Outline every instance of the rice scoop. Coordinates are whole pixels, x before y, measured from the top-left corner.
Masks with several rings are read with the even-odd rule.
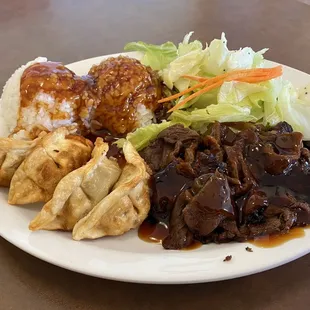
[[[82,94],[88,84],[86,80],[79,77],[60,63],[47,61],[47,58],[39,58],[18,69],[11,77],[5,85],[1,99],[1,113],[3,126],[1,134],[5,136],[23,132],[31,138],[36,137],[41,130],[52,131],[62,126],[71,127],[78,132],[82,132],[83,128],[79,122],[79,110],[81,103]]]

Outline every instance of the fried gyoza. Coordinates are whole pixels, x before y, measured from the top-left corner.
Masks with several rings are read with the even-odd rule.
[[[46,133],[42,132],[39,137],[34,140],[18,140],[11,138],[0,138],[0,186],[9,187],[12,178],[14,174],[23,161],[38,144]]]
[[[73,239],[77,240],[86,239],[93,239],[108,235],[120,235],[130,230],[139,226],[146,217],[150,209],[150,203],[148,182],[150,175],[148,172],[148,167],[129,141],[126,141],[123,147],[125,158],[127,162],[118,181],[115,185],[112,192],[101,201],[83,218],[76,224],[73,230]]]
[[[37,230],[41,229],[52,230],[72,230],[75,224],[82,218],[87,215],[90,210],[101,200],[108,194],[113,186],[117,181],[121,173],[121,170],[117,162],[114,158],[108,159],[106,155],[109,149],[108,144],[103,142],[102,138],[97,138],[94,149],[92,153],[92,159],[84,166],[70,173],[60,181],[55,190],[53,197],[49,202],[45,204],[41,211],[30,224],[30,230]]]
[[[89,159],[91,155],[93,144],[88,140],[80,136],[69,135],[68,128],[62,127],[46,135],[42,140],[25,159],[16,171],[11,181],[8,202],[11,204],[25,204],[43,201],[46,202],[51,199],[56,186],[61,179],[70,172],[84,165]]]

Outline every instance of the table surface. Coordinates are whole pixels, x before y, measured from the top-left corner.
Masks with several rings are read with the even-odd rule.
[[[309,0],[156,0],[120,0],[116,1],[84,0],[0,0],[0,88],[13,71],[22,64],[38,56],[45,56],[52,60],[68,63],[95,56],[120,52],[126,42],[140,40],[159,43],[169,40],[179,42],[187,32],[193,30],[197,39],[207,41],[220,36],[222,30],[226,32],[230,48],[238,48],[242,46],[250,46],[256,49],[269,47],[268,58],[310,73],[310,11]],[[33,310],[40,309],[109,309],[145,310],[160,309],[240,309],[263,309],[274,310],[309,309],[310,293],[310,255],[276,269],[252,276],[223,282],[190,285],[168,286],[132,284],[104,280],[85,276],[50,265],[23,252],[0,238],[0,310],[13,309]]]

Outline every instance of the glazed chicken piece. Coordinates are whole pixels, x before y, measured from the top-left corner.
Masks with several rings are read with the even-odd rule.
[[[119,136],[131,132],[137,128],[151,124],[154,118],[154,113],[159,107],[158,101],[162,95],[162,86],[156,72],[145,66],[139,61],[135,59],[127,57],[120,56],[115,58],[110,58],[91,68],[89,72],[89,78],[94,82],[91,87],[91,91],[87,91],[86,101],[81,109],[80,117],[86,127],[92,127],[96,130],[106,129],[114,135]]]

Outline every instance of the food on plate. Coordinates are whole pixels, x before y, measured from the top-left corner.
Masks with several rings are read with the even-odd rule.
[[[192,31],[177,45],[171,42],[155,45],[139,42],[128,43],[124,50],[140,52],[140,60],[122,55],[108,58],[90,68],[82,77],[57,62],[51,62],[44,58],[38,58],[17,70],[5,85],[0,104],[0,134],[5,137],[0,142],[0,185],[10,187],[8,200],[10,204],[25,204],[35,202],[46,202],[42,209],[29,225],[30,230],[69,230],[75,240],[94,239],[110,235],[120,235],[139,226],[143,222],[168,227],[161,245],[166,249],[182,249],[197,243],[245,241],[267,234],[286,234],[291,228],[310,224],[310,192],[309,183],[310,152],[308,148],[310,137],[310,101],[308,93],[309,86],[298,89],[284,79],[282,65],[272,65],[263,59],[267,49],[256,51],[249,47],[233,50],[228,49],[225,34],[205,45],[197,40],[191,41]]]
[[[121,173],[121,169],[116,161],[113,157],[107,158],[107,153],[109,149],[109,145],[100,138],[96,138],[95,147],[92,152],[92,158],[83,166],[71,172],[62,179],[58,184],[54,192],[52,199],[45,204],[39,214],[31,222],[29,228],[32,230],[46,229],[44,230],[72,230],[75,224],[86,215],[100,201],[107,196],[113,186],[117,181]]]
[[[37,58],[37,59],[23,66],[14,73],[5,85],[1,99],[1,112],[5,135],[17,133],[21,131],[27,136],[33,138],[37,136],[37,133],[43,130],[50,131],[63,126],[70,126],[73,130],[82,132],[84,129],[80,121],[79,116],[80,107],[82,103],[82,95],[84,91],[88,86],[87,79],[83,79],[75,74],[60,63],[48,61],[46,58]],[[83,102],[83,105],[87,104]]]
[[[35,140],[18,140],[11,138],[0,138],[0,186],[9,187],[12,178],[17,169],[34,148],[38,145],[42,138],[46,133],[42,132]]]
[[[80,136],[70,135],[68,128],[61,127],[43,137],[42,141],[37,145],[25,159],[15,172],[11,181],[8,200],[9,204],[27,204],[37,202],[46,202],[51,199],[56,186],[61,179],[69,173],[85,164],[90,158],[93,146],[92,142]]]
[[[110,194],[104,198],[83,218],[74,226],[72,235],[74,240],[89,239],[94,239],[105,236],[112,235],[114,236],[123,234],[131,229],[138,227],[148,215],[150,208],[149,188],[148,183],[150,176],[148,167],[133,147],[130,142],[126,141],[123,147],[123,150],[126,162],[120,177]]]
[[[204,136],[189,128],[179,125],[174,125],[162,131],[154,141],[140,153],[153,172],[152,192],[150,217],[159,222],[165,222],[169,227],[169,235],[161,242],[165,249],[180,249],[189,246],[195,239],[205,243],[215,242],[244,241],[265,235],[284,234],[294,227],[310,224],[310,172],[310,151],[303,145],[301,133],[295,132],[288,123],[283,122],[271,127],[252,123],[224,123],[215,122]]]
[[[151,124],[154,118],[154,113],[160,105],[158,102],[162,95],[162,86],[156,72],[143,65],[137,60],[132,58],[120,56],[109,58],[97,65],[92,66],[88,74],[94,81],[92,89],[99,101],[94,101],[94,107],[84,114],[92,121],[93,125],[97,130],[106,129],[116,136],[128,133],[139,127],[142,127]]]

